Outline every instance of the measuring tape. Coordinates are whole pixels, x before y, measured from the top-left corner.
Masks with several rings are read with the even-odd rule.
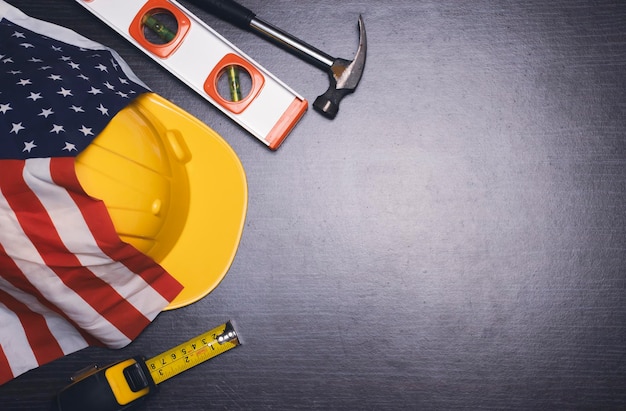
[[[159,384],[166,380],[239,345],[239,341],[236,333],[231,323],[227,323],[169,350],[146,361],[145,363],[155,384]]]
[[[81,372],[72,379],[72,383],[57,394],[57,406],[59,411],[110,411],[123,410],[143,400],[149,394],[155,391],[157,385],[185,371],[214,357],[240,345],[238,335],[230,321],[147,360],[142,357],[136,357],[101,368],[95,366]]]
[[[173,74],[270,148],[276,150],[307,110],[308,102],[181,5],[173,0],[75,0],[80,4]]]

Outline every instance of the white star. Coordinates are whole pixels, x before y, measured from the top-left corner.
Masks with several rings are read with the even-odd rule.
[[[25,48],[34,48],[34,45],[33,45],[29,43],[22,43],[19,45]]]
[[[38,69],[40,70],[48,70],[52,68],[52,66],[43,66]]]
[[[104,84],[108,89],[113,90],[115,89],[115,86],[114,86],[107,81],[107,82],[104,83]]]
[[[21,38],[25,38],[24,34],[21,32],[19,32],[15,31],[12,35],[12,37]]]
[[[118,78],[121,83],[124,84],[129,84],[128,80],[124,78]]]
[[[24,147],[23,152],[27,152],[26,151],[30,153],[32,149],[37,147],[36,143],[35,145],[34,143],[34,139],[33,141],[27,142],[24,143]]]
[[[50,133],[54,133],[58,134],[65,131],[63,126],[61,125],[54,124],[52,130],[51,128]]]
[[[78,77],[83,79],[85,80],[89,80],[89,77],[85,76],[84,74],[80,74]]]
[[[95,68],[100,70],[102,72],[108,72],[108,68],[104,65],[101,63],[97,66],[95,66]]]
[[[124,93],[120,91],[119,91],[115,94],[117,94],[122,97],[127,98],[128,98],[128,94]]]
[[[57,94],[60,94],[64,96],[65,97],[69,96],[73,96],[73,93],[72,95],[71,90],[68,90],[62,87],[60,91],[57,92]]]
[[[72,150],[77,151],[77,150],[74,144],[67,142],[65,142],[65,148],[64,146],[63,150],[67,150],[69,152],[74,151]]]
[[[38,114],[38,116],[44,116],[46,118],[50,115],[54,114],[54,110],[53,112],[52,108],[48,108],[50,109],[42,109],[41,113]]]
[[[7,58],[3,60],[2,59],[3,63],[7,64],[5,63],[12,63],[14,62],[10,56],[9,58]]]
[[[79,69],[80,67],[80,65],[76,63],[70,61],[68,64],[74,69]]]
[[[102,94],[102,91],[100,89],[94,88],[92,85],[91,89],[87,93],[95,95],[100,94]]]
[[[26,128],[22,126],[22,122],[18,123],[12,123],[12,129],[10,133],[14,133],[17,134],[22,130]]]
[[[91,135],[93,135],[92,128],[88,128],[83,125],[83,126],[78,130],[84,134],[84,136]]]
[[[67,61],[71,60],[71,57],[65,56],[63,56],[59,59],[63,61]]]
[[[10,107],[10,103],[6,103],[8,104],[0,104],[0,113],[5,114],[7,111],[12,110],[12,107]]]
[[[115,70],[117,70],[119,66],[118,65],[116,61],[117,60],[111,59],[110,60],[110,61]]]
[[[62,48],[61,47],[57,47],[53,45],[51,46],[54,51],[62,51]]]
[[[99,107],[96,108],[103,114],[101,115],[107,115],[108,117],[108,110],[109,109],[105,108],[101,103]]]
[[[29,97],[26,98],[35,101],[42,98],[41,93],[35,93],[31,92]]]
[[[70,108],[70,109],[75,111],[76,113],[80,112],[84,112],[84,110],[81,106],[77,106],[73,105]]]
[[[13,71],[9,71],[8,73],[13,75],[20,74],[23,72],[20,70],[11,70]]]
[[[43,62],[43,60],[38,58],[32,57],[34,58],[32,58],[27,61],[37,63]]]
[[[21,80],[17,83],[16,84],[24,86],[27,85],[32,84],[31,80],[29,79],[19,79]]]
[[[55,81],[58,80],[62,80],[62,77],[59,75],[55,74],[51,74],[51,75],[46,78],[48,78]]]

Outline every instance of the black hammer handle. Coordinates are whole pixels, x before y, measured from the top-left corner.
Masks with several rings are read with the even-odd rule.
[[[256,15],[254,12],[234,1],[230,0],[187,0],[191,3],[218,17],[223,20],[243,29],[249,29],[251,21]]]
[[[253,32],[275,43],[302,58],[324,69],[328,69],[333,65],[335,58],[321,51],[272,25],[257,18],[255,13],[243,6],[232,0],[188,0],[189,2],[222,19],[236,26]]]

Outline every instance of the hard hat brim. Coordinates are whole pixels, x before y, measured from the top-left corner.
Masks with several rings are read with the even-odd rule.
[[[221,136],[203,123],[180,108],[155,94],[148,94],[136,101],[159,118],[165,126],[180,131],[192,157],[186,165],[189,181],[191,198],[186,224],[176,244],[164,259],[158,262],[185,287],[182,291],[165,309],[174,309],[196,302],[215,289],[225,276],[234,259],[243,230],[247,208],[247,184],[244,169],[237,155]]]
[[[161,132],[163,140],[183,140],[173,146],[180,146],[183,153],[175,153],[177,157],[185,157],[184,163],[189,187],[189,199],[187,210],[169,210],[169,212],[186,214],[182,230],[167,253],[154,259],[184,286],[183,291],[164,309],[169,310],[185,306],[201,299],[218,286],[228,271],[234,259],[243,230],[247,208],[247,184],[244,169],[237,155],[221,136],[203,123],[174,104],[154,93],[146,93],[136,98],[109,123],[103,134],[115,135],[128,129],[126,122],[133,122],[138,112],[155,124],[146,124],[146,133]],[[82,185],[89,194],[107,203],[107,199],[99,195],[97,181],[83,181],[77,169]]]

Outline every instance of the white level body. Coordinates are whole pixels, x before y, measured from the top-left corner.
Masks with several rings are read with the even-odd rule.
[[[185,8],[174,0],[75,0],[80,4],[173,74],[270,148],[276,150],[308,108],[307,101]],[[234,102],[221,96],[217,90],[217,80],[229,65],[239,66],[250,74],[252,84],[250,92],[240,101]],[[146,14],[164,12],[174,15],[178,24],[175,38],[164,44],[154,44],[144,37],[142,19]]]

